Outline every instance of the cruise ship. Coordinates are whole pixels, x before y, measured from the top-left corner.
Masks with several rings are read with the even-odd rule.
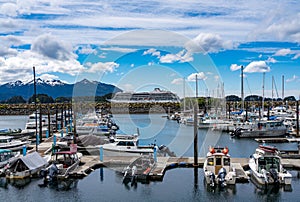
[[[162,90],[159,88],[155,88],[153,91],[149,92],[139,92],[135,93],[129,92],[120,92],[116,93],[112,99],[109,101],[114,102],[122,102],[131,103],[150,102],[156,102],[165,103],[169,102],[178,103],[180,102],[180,98],[175,94],[169,91]]]

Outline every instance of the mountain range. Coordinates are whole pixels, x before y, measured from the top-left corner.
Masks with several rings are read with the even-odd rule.
[[[68,84],[63,82],[59,80],[43,80],[39,78],[36,80],[36,84],[37,94],[46,94],[54,99],[58,97],[86,96],[102,96],[111,93],[122,92],[122,90],[115,86],[110,84],[107,84],[96,81],[91,81],[84,79],[80,81],[73,84]],[[34,93],[34,83],[33,81],[26,83],[22,83],[24,82],[18,80],[18,81],[7,83],[0,86],[0,101],[6,100],[14,96],[22,96],[27,101]]]

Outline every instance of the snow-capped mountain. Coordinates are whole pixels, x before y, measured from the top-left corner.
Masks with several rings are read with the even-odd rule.
[[[95,81],[91,81],[84,79],[74,84],[68,84],[56,79],[57,80],[43,80],[37,77],[36,81],[37,89],[37,94],[46,94],[54,98],[61,97],[84,96],[102,96],[108,94],[123,91],[118,88],[112,85],[99,82]],[[0,85],[0,101],[6,100],[14,96],[22,96],[26,100],[32,96],[34,91],[34,82],[32,81],[25,83],[19,80],[18,81],[6,83],[7,84]]]

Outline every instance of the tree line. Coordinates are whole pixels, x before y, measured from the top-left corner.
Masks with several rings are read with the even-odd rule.
[[[72,98],[70,97],[58,97],[54,99],[54,98],[46,94],[37,94],[36,97],[36,103],[40,103],[44,104],[51,103],[58,103],[71,102]],[[24,104],[28,103],[29,104],[34,103],[34,95],[27,100],[26,100],[21,96],[14,96],[6,100],[0,102],[0,103],[5,104]],[[114,95],[110,93],[111,94],[103,95],[105,96],[86,97],[82,97],[83,100],[92,99],[96,102],[109,102],[106,100],[110,99]]]

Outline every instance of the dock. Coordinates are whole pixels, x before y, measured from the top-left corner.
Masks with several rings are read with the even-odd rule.
[[[70,177],[77,178],[84,178],[90,173],[99,168],[104,167],[108,167],[120,171],[132,162],[138,157],[136,156],[103,156],[102,162],[99,155],[83,155],[81,159],[81,163],[79,167],[70,173]],[[149,180],[158,181],[162,181],[165,173],[170,169],[186,167],[193,168],[203,168],[203,166],[205,159],[204,157],[198,157],[198,165],[194,165],[194,157],[157,157],[157,161],[155,165],[149,174]],[[245,171],[245,170],[249,170],[248,158],[231,158],[231,163],[236,171],[237,175],[237,182],[241,183],[249,181],[249,177]],[[300,159],[286,158],[282,158],[282,163],[284,168],[292,170],[300,170]],[[46,154],[51,152],[53,142],[53,138],[51,137],[45,140],[40,144],[38,146],[38,152],[43,156]],[[35,146],[34,148],[30,151],[35,151]]]

